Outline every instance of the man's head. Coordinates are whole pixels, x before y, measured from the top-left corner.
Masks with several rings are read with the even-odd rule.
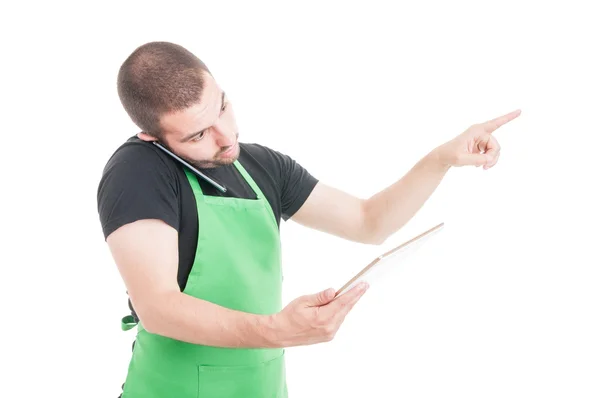
[[[118,93],[122,104],[134,123],[143,131],[137,137],[146,141],[158,141],[192,164],[201,168],[230,164],[239,156],[238,132],[233,110],[225,94],[220,88],[203,62],[190,52],[181,46],[166,42],[151,42],[137,48],[123,63],[118,74]]]

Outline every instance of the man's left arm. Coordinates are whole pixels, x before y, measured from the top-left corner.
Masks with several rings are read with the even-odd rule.
[[[316,186],[301,208],[295,213],[292,219],[302,225],[354,241],[369,244],[381,244],[392,234],[399,230],[414,216],[436,189],[449,169],[454,166],[475,166],[489,169],[497,163],[500,152],[500,145],[491,132],[520,115],[520,109],[487,122],[473,125],[460,135],[434,149],[413,166],[400,180],[367,199],[361,199],[320,182]]]
[[[353,241],[369,244],[381,244],[392,234],[408,222],[422,206],[438,186],[450,167],[441,163],[434,150],[418,162],[403,178],[368,199],[361,199],[320,182],[315,187],[313,191],[304,204],[291,219],[300,224]]]

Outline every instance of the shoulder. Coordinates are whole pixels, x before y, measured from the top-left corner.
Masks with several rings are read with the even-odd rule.
[[[115,151],[108,160],[103,172],[104,175],[114,172],[115,169],[119,169],[122,171],[130,169],[139,170],[159,170],[174,173],[176,169],[166,154],[165,154],[153,145],[138,138],[133,136],[120,146]]]
[[[102,174],[100,183],[100,187],[110,184],[115,184],[120,185],[119,188],[128,188],[132,189],[142,186],[146,188],[151,188],[147,185],[154,185],[158,184],[163,186],[168,185],[174,190],[178,190],[178,180],[179,176],[177,166],[170,158],[157,147],[134,136],[130,138],[117,149],[108,160]]]
[[[133,137],[120,146],[107,161],[97,188],[97,201],[98,211],[103,227],[106,236],[122,225],[139,219],[152,218],[162,219],[173,227],[178,229],[178,224],[181,194],[180,176],[177,167],[174,162],[153,145]]]

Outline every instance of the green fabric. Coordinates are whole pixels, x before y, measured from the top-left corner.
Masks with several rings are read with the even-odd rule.
[[[126,331],[131,329],[136,326],[136,323],[134,318],[132,315],[128,315],[128,316],[123,317],[121,321],[121,326],[122,330]]]
[[[236,167],[257,194],[257,200],[204,196],[195,176],[186,169],[186,174],[193,189],[197,204],[199,223],[198,243],[194,263],[183,293],[232,309],[258,314],[274,314],[282,309],[281,295],[282,279],[279,231],[272,209],[260,189],[239,162],[235,162]],[[196,345],[148,333],[140,322],[123,392],[122,398],[201,398],[268,398],[284,398],[288,396],[285,372],[285,349],[259,349],[225,348]],[[129,325],[131,320],[124,319],[122,325]]]

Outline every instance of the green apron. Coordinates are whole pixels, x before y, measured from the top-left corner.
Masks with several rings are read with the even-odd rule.
[[[232,309],[257,314],[272,314],[281,311],[281,296],[282,278],[279,230],[270,205],[257,185],[237,160],[234,164],[257,195],[257,200],[208,196],[204,196],[197,179],[189,170],[185,171],[196,198],[199,224],[198,243],[194,262],[183,293],[201,299]],[[224,348],[191,344],[147,332],[140,321],[132,355],[123,389],[122,398],[242,398],[286,398],[288,394],[285,373],[284,349],[260,348]],[[123,330],[132,327],[132,316],[123,318]]]

